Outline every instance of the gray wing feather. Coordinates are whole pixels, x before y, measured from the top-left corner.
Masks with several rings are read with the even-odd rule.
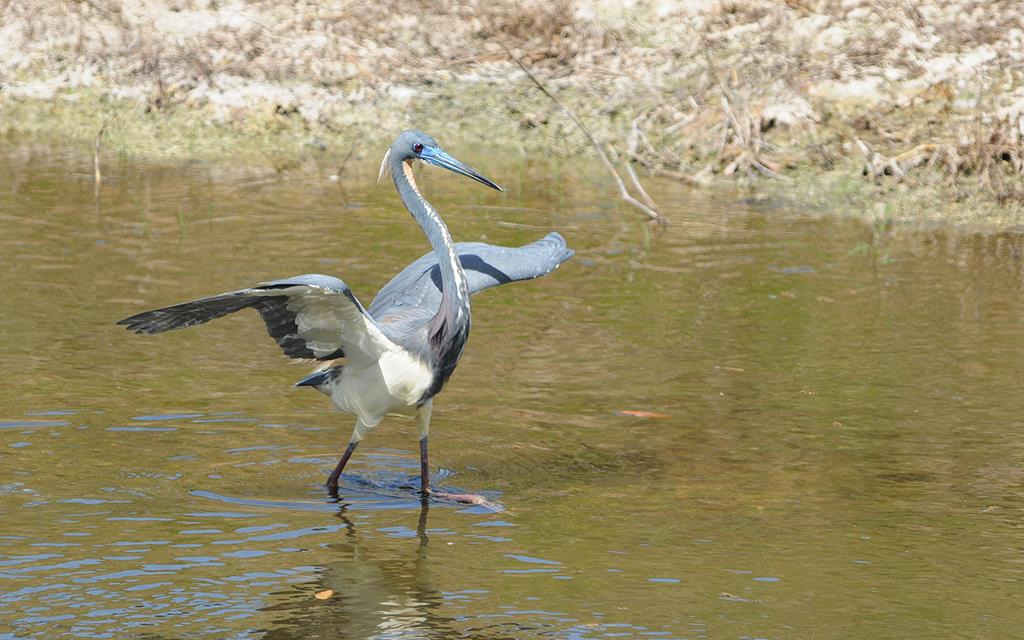
[[[345,348],[354,344],[364,347],[379,337],[379,331],[372,331],[373,322],[347,285],[341,279],[319,274],[309,274],[260,284],[253,287],[137,314],[116,323],[136,333],[150,335],[201,324],[247,308],[253,308],[260,313],[269,334],[289,357],[297,358],[327,360],[345,356]],[[361,340],[369,330],[371,340]]]
[[[567,247],[565,239],[559,233],[553,232],[538,241],[519,247],[504,247],[481,243],[456,243],[456,249],[466,275],[468,288],[471,295],[498,285],[540,277],[549,273],[574,255],[574,251]],[[390,316],[404,314],[410,311],[433,313],[440,306],[441,294],[440,272],[436,256],[431,252],[414,261],[381,289],[368,308],[368,313],[374,318],[384,322]]]

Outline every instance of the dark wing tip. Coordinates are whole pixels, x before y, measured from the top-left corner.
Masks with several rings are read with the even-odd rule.
[[[233,292],[230,293],[158,309],[146,311],[121,320],[116,323],[137,334],[150,335],[201,324],[253,305],[253,300]]]
[[[125,327],[127,331],[142,335],[151,335],[160,331],[154,326],[153,322],[155,319],[152,312],[144,312],[120,320],[116,322],[117,325]]]

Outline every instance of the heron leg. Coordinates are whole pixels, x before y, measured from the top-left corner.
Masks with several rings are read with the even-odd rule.
[[[497,510],[502,510],[482,496],[474,494],[454,494],[434,491],[430,487],[429,459],[428,454],[428,436],[432,405],[432,399],[423,404],[417,412],[416,417],[419,439],[420,453],[421,494],[425,500],[429,498],[466,504],[482,505]]]
[[[358,441],[351,441],[348,445],[345,451],[339,460],[335,468],[329,477],[326,486],[331,489],[337,489],[338,485],[338,481],[342,472],[358,444]]]
[[[421,494],[425,496],[430,492],[430,481],[428,451],[428,437],[430,420],[432,409],[432,399],[426,402],[417,410],[416,417],[420,448],[420,464],[421,486]]]
[[[363,419],[358,419],[347,447],[327,481],[326,485],[329,489],[336,490],[338,486],[338,481],[342,472],[347,464],[352,454],[365,434],[373,427],[363,422]]]

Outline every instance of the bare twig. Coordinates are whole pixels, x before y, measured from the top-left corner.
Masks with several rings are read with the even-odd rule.
[[[84,4],[86,4],[103,13],[109,16],[113,16],[115,12],[110,9],[90,0],[82,0]]]
[[[669,222],[645,192],[640,188],[641,197],[645,198],[651,204],[646,204],[632,196],[602,146],[592,133],[575,113],[559,101],[536,77],[529,69],[508,47],[503,44],[503,48],[512,60],[517,64],[536,87],[570,117],[573,121],[587,137],[597,152],[599,157],[615,181],[622,199],[645,214],[652,220],[666,227]],[[635,185],[639,186],[639,182],[634,176],[632,179]],[[631,172],[631,167],[627,165],[627,170]]]
[[[106,118],[103,122],[95,137],[94,146],[94,195],[98,196],[102,180],[102,176],[100,160],[102,139],[107,127],[113,116],[111,115]]]
[[[339,178],[342,176],[346,166],[348,162],[353,155],[356,149],[356,145],[354,142],[350,147],[347,153],[340,163],[337,169],[336,173]]]
[[[703,170],[695,176],[679,171],[664,169],[655,166],[651,171],[653,175],[673,179],[692,185],[700,185],[707,184],[706,178],[702,179]]]
[[[627,173],[630,178],[632,183],[643,200],[651,209],[657,210],[657,205],[642,186],[634,169],[631,162],[628,159],[625,164]],[[640,128],[640,121],[645,116],[640,116],[633,120],[631,134],[629,140],[628,155],[634,158],[637,154],[637,148],[641,137]]]

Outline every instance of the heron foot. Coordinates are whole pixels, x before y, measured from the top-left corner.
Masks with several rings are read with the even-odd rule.
[[[490,507],[492,508],[496,506],[485,497],[477,494],[458,494],[454,493],[440,492],[428,489],[427,491],[420,493],[426,498],[441,501],[445,501],[454,502],[462,504],[479,505]]]
[[[329,498],[333,501],[338,501],[342,498],[337,484],[326,483],[325,485]]]

